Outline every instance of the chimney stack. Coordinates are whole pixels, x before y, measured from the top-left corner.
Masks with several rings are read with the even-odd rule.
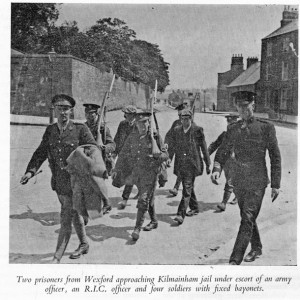
[[[253,64],[257,62],[258,62],[258,58],[256,57],[248,57],[247,60],[247,69]]]
[[[232,56],[231,69],[231,70],[240,71],[238,70],[243,70],[243,58],[242,54],[235,54]]]
[[[282,27],[286,25],[296,19],[298,19],[298,11],[297,6],[295,6],[285,5],[284,8],[283,15],[282,13],[281,27]]]

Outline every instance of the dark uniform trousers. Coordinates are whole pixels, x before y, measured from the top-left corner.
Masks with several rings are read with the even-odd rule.
[[[64,253],[70,239],[72,231],[72,222],[79,240],[81,244],[87,244],[87,241],[85,227],[85,222],[83,216],[79,214],[76,210],[73,209],[72,196],[66,195],[61,195],[57,195],[61,205],[61,211],[60,215],[61,223],[61,227],[59,233],[57,245],[54,257],[60,260]]]
[[[128,200],[132,191],[133,187],[133,185],[125,185],[122,195],[122,197],[124,200]]]
[[[137,215],[137,219],[135,228],[141,230],[145,217],[145,213],[148,211],[150,217],[151,223],[158,223],[158,222],[155,210],[154,197],[154,193],[156,188],[157,178],[155,175],[152,181],[151,180],[146,182],[140,177],[137,179],[136,183],[139,193],[139,197],[137,203],[138,212]]]
[[[262,250],[262,245],[256,221],[260,210],[265,192],[265,189],[252,190],[242,189],[236,189],[235,187],[234,192],[237,197],[240,210],[241,220],[239,231],[236,240],[230,259],[230,262],[234,261],[238,264],[241,264],[246,250],[250,242],[252,250]]]
[[[72,195],[72,191],[70,179],[70,175],[66,170],[66,160],[72,151],[76,149],[79,145],[90,144],[97,145],[92,135],[86,126],[82,124],[74,122],[70,120],[65,130],[61,133],[57,124],[53,124],[47,127],[40,144],[34,153],[28,165],[25,173],[30,172],[34,175],[46,159],[48,159],[52,174],[51,183],[52,189],[56,191],[61,205],[61,225],[55,254],[54,256],[59,260],[61,259],[71,236],[72,226],[72,222],[78,236],[80,243],[87,243],[85,232],[85,221],[83,216],[73,208]]]
[[[251,250],[257,250],[262,249],[262,246],[256,222],[261,206],[265,191],[269,181],[266,163],[266,152],[268,149],[271,165],[271,187],[276,189],[280,188],[281,172],[281,158],[275,131],[274,125],[268,123],[251,117],[247,122],[239,121],[233,124],[228,127],[227,136],[218,150],[215,157],[215,166],[213,172],[221,169],[217,166],[216,162],[223,166],[231,156],[232,150],[234,150],[234,159],[232,159],[232,164],[230,168],[232,172],[231,177],[234,188],[234,192],[237,197],[240,210],[241,220],[239,230],[232,254],[230,258],[230,262],[241,263],[248,245],[251,244]]]

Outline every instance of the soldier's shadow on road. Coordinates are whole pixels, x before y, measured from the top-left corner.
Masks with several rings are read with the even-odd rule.
[[[59,212],[53,212],[39,213],[35,213],[29,210],[28,211],[21,214],[10,215],[10,218],[13,219],[23,220],[27,219],[31,219],[36,221],[40,223],[41,225],[46,226],[52,226],[60,224],[60,216]]]
[[[172,198],[176,196],[170,194],[169,191],[169,189],[164,189],[158,188],[157,190],[156,188],[155,195],[156,196],[166,196],[166,198]]]
[[[219,202],[207,203],[202,201],[198,201],[199,208],[199,212],[202,213],[213,209],[214,213],[220,213],[221,211],[217,208],[217,204],[219,204]],[[180,200],[173,200],[172,202],[168,202],[167,205],[170,206],[174,207],[178,207],[180,203]]]
[[[28,263],[35,264],[48,264],[52,262],[54,252],[51,253],[41,254],[32,254],[14,253],[10,253],[9,256],[9,263],[16,264],[24,264]],[[64,255],[64,256],[68,256],[72,253],[65,252]]]
[[[205,212],[211,210],[215,211],[214,212],[214,213],[218,213],[222,212],[217,208],[217,205],[221,202],[206,203],[202,201],[198,201],[199,209],[199,211],[200,213]]]
[[[92,240],[96,242],[101,242],[107,239],[112,238],[117,238],[126,240],[126,245],[130,245],[134,244],[131,237],[131,231],[133,230],[133,226],[117,227],[109,226],[102,224],[98,224],[100,225],[88,226],[86,228],[86,232],[88,237]]]
[[[115,219],[129,218],[130,219],[134,221],[136,220],[136,213],[131,213],[124,212],[113,215],[110,215],[110,218]],[[173,224],[174,222],[172,218],[172,217],[176,215],[176,212],[173,213],[175,214],[157,214],[157,217],[158,221],[167,223],[168,224]],[[145,223],[148,223],[146,222],[150,221],[149,213],[146,213]]]

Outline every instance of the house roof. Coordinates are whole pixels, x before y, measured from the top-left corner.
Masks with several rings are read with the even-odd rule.
[[[11,55],[24,55],[24,53],[18,50],[11,48]]]
[[[298,20],[296,19],[292,21],[291,22],[284,26],[279,28],[264,38],[262,39],[266,39],[277,36],[294,31],[298,30]]]
[[[252,85],[258,82],[260,78],[260,62],[257,62],[253,64],[243,72],[234,80],[226,87],[234,87],[248,85]]]

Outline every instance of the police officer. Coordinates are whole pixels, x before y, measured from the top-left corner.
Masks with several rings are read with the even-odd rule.
[[[180,204],[177,211],[177,215],[174,220],[180,225],[183,223],[185,216],[193,216],[199,214],[199,209],[197,199],[194,190],[194,184],[196,176],[202,175],[203,171],[203,162],[200,150],[201,150],[206,167],[207,174],[210,174],[210,159],[207,148],[203,129],[192,122],[192,113],[189,109],[184,109],[181,114],[181,121],[182,125],[175,127],[169,147],[169,154],[171,161],[175,154],[174,174],[181,177],[183,186],[182,197]],[[188,212],[185,212],[189,206],[192,209]]]
[[[109,129],[105,124],[101,124],[100,128],[100,132],[103,144],[102,147],[102,152],[103,158],[109,175],[112,168],[111,163],[112,158],[112,154],[115,150],[115,144],[111,135]],[[85,107],[85,113],[86,121],[85,123],[90,130],[95,140],[97,140],[98,130],[98,124],[97,124],[99,116],[99,112],[100,106],[96,104],[92,103],[86,103],[82,105]],[[109,199],[105,197],[102,197],[103,205],[103,214],[107,213],[113,208],[109,204]]]
[[[144,227],[144,231],[149,231],[158,227],[158,223],[155,211],[154,198],[154,194],[157,182],[160,166],[162,162],[167,161],[168,157],[168,153],[162,144],[162,139],[157,133],[153,142],[157,144],[153,145],[151,135],[149,131],[150,119],[151,113],[145,112],[137,113],[137,118],[136,122],[137,130],[132,131],[126,140],[117,160],[115,169],[111,177],[115,179],[119,172],[128,174],[133,184],[137,185],[139,192],[137,207],[138,208],[135,228],[132,234],[133,240],[138,240],[145,217],[146,212],[148,211],[150,216],[151,221],[148,225]],[[153,155],[152,147],[157,145],[159,151]]]
[[[225,211],[227,202],[228,202],[233,191],[233,187],[230,173],[231,159],[228,159],[224,167],[224,171],[226,179],[226,183],[224,189],[223,199],[222,202],[217,205],[220,211]],[[216,140],[209,145],[208,149],[209,155],[213,154],[220,146],[222,143],[226,135],[226,131],[225,131],[220,134]],[[227,119],[227,126],[228,126],[236,122],[239,116],[237,115],[231,114],[224,117]],[[229,203],[234,204],[238,203],[237,202],[236,198],[235,198]]]
[[[271,165],[271,196],[274,201],[278,195],[280,186],[281,176],[281,157],[274,126],[266,121],[259,120],[254,117],[254,106],[255,94],[250,92],[242,91],[234,94],[237,108],[241,120],[229,126],[226,137],[216,154],[213,168],[212,181],[216,184],[221,172],[233,149],[235,156],[233,160],[232,171],[232,181],[234,188],[234,192],[238,200],[241,216],[241,221],[239,230],[229,263],[233,265],[238,265],[242,262],[244,255],[249,243],[251,244],[251,250],[243,260],[250,263],[262,254],[262,246],[256,221],[259,213],[266,188],[269,182],[265,158],[267,149],[269,154]]]
[[[134,105],[129,105],[122,109],[122,112],[124,112],[124,116],[125,120],[122,120],[119,124],[116,135],[115,136],[114,141],[116,145],[115,153],[116,157],[121,151],[127,138],[133,130],[135,127],[135,121],[136,117],[137,109]],[[125,206],[126,208],[127,202],[132,191],[133,185],[125,185],[124,190],[122,194],[122,199],[123,199],[119,204],[119,208],[124,210]]]
[[[70,238],[72,230],[72,221],[80,242],[80,245],[70,257],[74,259],[79,257],[83,254],[88,253],[89,247],[85,231],[85,224],[83,216],[73,209],[71,184],[70,180],[70,176],[66,169],[67,164],[66,160],[72,151],[76,149],[78,145],[91,144],[96,145],[94,138],[86,125],[74,122],[70,118],[75,102],[73,98],[64,94],[60,94],[53,97],[52,102],[58,122],[47,127],[40,144],[34,153],[26,169],[25,175],[21,179],[21,183],[25,184],[35,175],[42,164],[48,158],[49,163],[52,174],[51,183],[52,189],[56,191],[59,200],[61,204],[61,227],[59,233],[56,251],[53,259],[53,263],[59,263],[64,253]]]
[[[174,132],[174,128],[181,125],[181,114],[184,109],[187,108],[187,103],[182,103],[175,108],[178,112],[178,119],[174,121],[171,127],[167,133],[166,132],[165,140],[165,144],[169,144],[172,140],[172,136]],[[175,183],[174,188],[169,190],[169,193],[173,195],[173,196],[177,196],[180,185],[182,181],[182,179],[178,176]]]

